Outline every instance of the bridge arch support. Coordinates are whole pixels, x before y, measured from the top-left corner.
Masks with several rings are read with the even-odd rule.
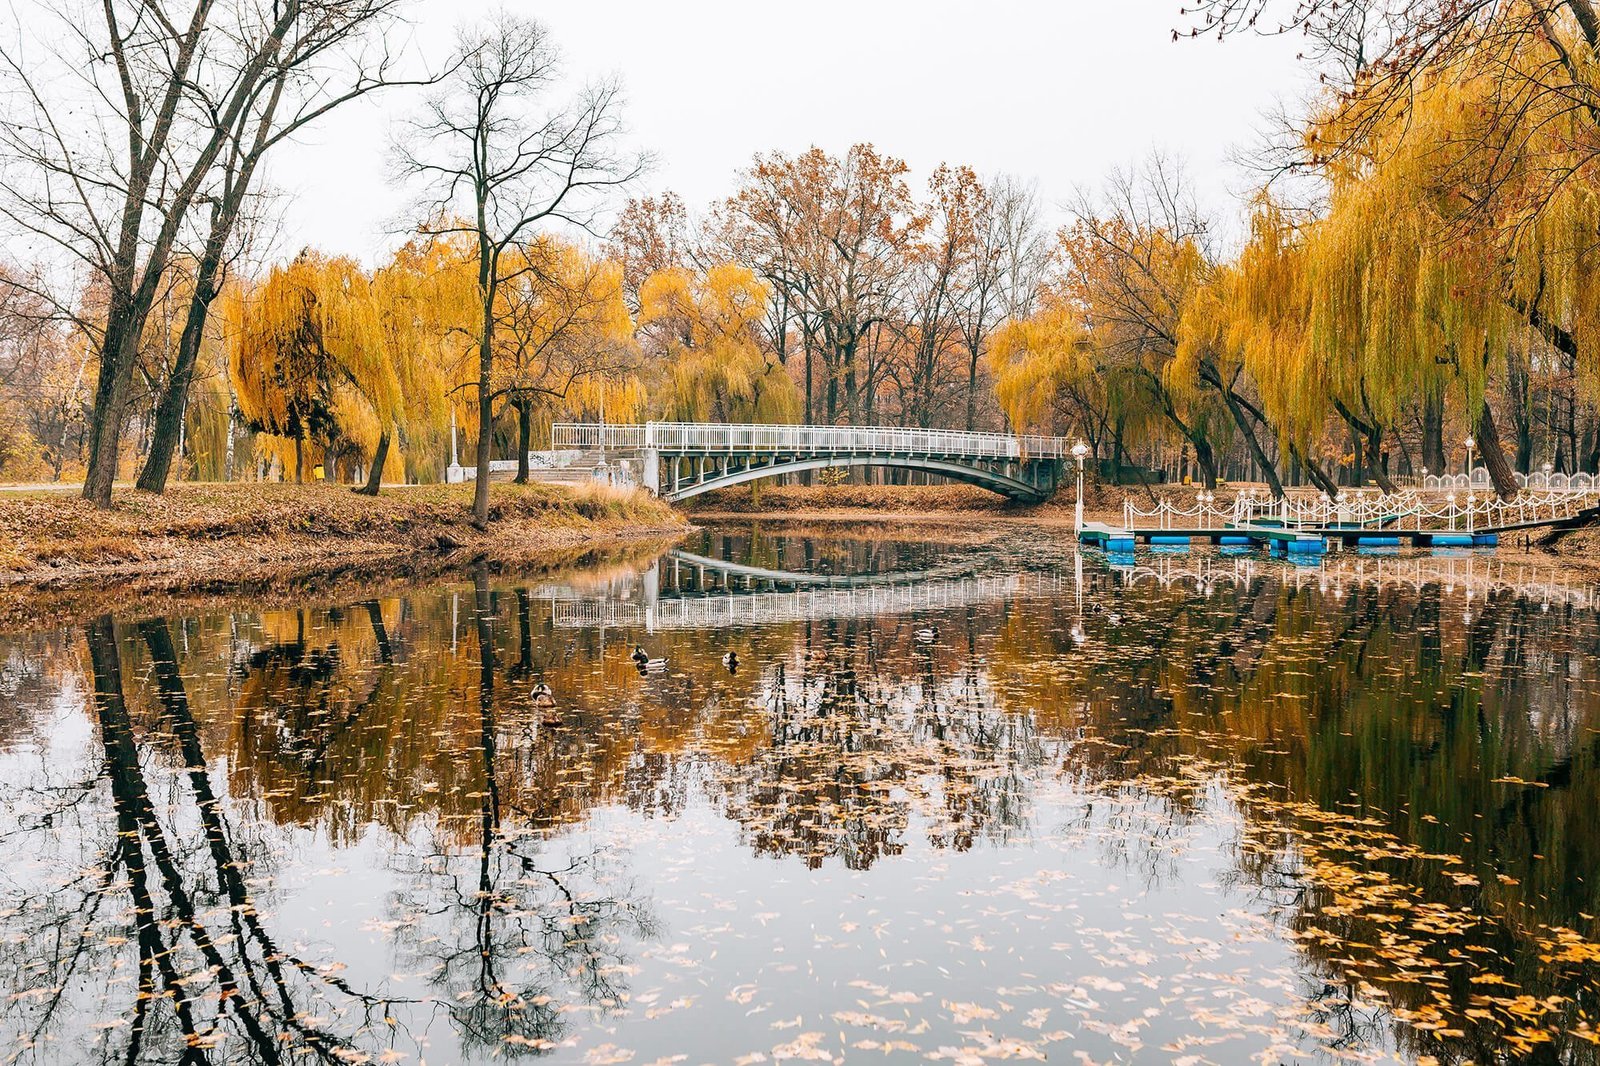
[[[1059,486],[1061,462],[1052,459],[984,460],[964,461],[928,456],[852,454],[848,455],[773,457],[765,461],[729,461],[699,456],[661,456],[655,465],[660,477],[658,491],[664,499],[676,502],[719,489],[791,473],[842,467],[877,467],[923,471],[982,488],[1021,502],[1040,503],[1050,498]],[[698,468],[686,477],[679,477],[678,467],[685,461]]]

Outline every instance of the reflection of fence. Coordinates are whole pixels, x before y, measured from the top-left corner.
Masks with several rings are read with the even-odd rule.
[[[697,596],[665,596],[645,602],[604,598],[552,598],[553,622],[559,629],[607,626],[642,627],[648,630],[703,629],[785,624],[799,622],[872,617],[993,605],[1033,596],[1053,595],[1065,587],[1064,575],[1031,573],[915,582],[902,585],[873,585],[853,587],[817,587],[788,591],[745,592],[733,591]]]
[[[556,599],[552,601],[552,614],[556,628],[590,628],[613,627],[637,628],[645,626],[645,608],[637,603],[613,600]]]
[[[1281,583],[1298,589],[1313,588],[1338,596],[1351,587],[1374,585],[1400,585],[1418,591],[1433,585],[1448,593],[1460,592],[1467,601],[1505,592],[1545,606],[1562,605],[1585,609],[1600,608],[1600,586],[1584,581],[1574,581],[1568,571],[1491,557],[1467,555],[1456,557],[1426,556],[1397,558],[1330,556],[1315,566],[1284,567],[1246,558],[1226,560],[1202,557],[1142,557],[1138,565],[1112,567],[1126,584],[1188,585],[1205,594],[1222,584],[1244,586],[1268,574]]]

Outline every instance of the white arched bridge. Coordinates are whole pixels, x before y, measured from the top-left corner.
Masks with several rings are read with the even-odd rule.
[[[983,487],[1016,500],[1035,503],[1052,497],[1062,479],[1071,444],[1062,438],[908,428],[652,422],[640,425],[557,423],[552,428],[553,449],[595,455],[598,459],[638,462],[642,484],[665,499],[678,501],[709,491],[777,475],[829,468],[878,466],[920,471]]]

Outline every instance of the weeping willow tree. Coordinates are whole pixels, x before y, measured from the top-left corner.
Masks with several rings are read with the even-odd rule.
[[[623,271],[619,261],[597,257],[570,243],[546,235],[503,254],[504,278],[496,294],[496,351],[492,386],[497,397],[503,396],[518,417],[518,483],[529,480],[529,458],[535,417],[596,410],[612,421],[630,421],[644,404],[644,392],[637,375],[632,317],[624,296]]]
[[[391,340],[369,278],[354,261],[305,252],[285,266],[274,269],[258,287],[242,296],[229,365],[241,413],[253,430],[293,441],[296,481],[304,480],[305,444],[317,444],[330,459],[350,450],[370,460],[380,476],[401,401],[401,386],[390,351]]]
[[[1579,106],[1550,79],[1589,79],[1595,56],[1574,27],[1548,18],[1526,33],[1531,6],[1511,3],[1460,25],[1450,47],[1407,67],[1403,93],[1396,93],[1396,69],[1388,60],[1358,72],[1351,91],[1329,101],[1307,128],[1306,153],[1325,182],[1326,210],[1296,225],[1271,203],[1257,209],[1250,239],[1210,320],[1202,325],[1239,350],[1287,447],[1310,449],[1333,417],[1349,428],[1358,471],[1364,462],[1386,486],[1381,445],[1410,412],[1421,411],[1423,467],[1441,470],[1449,461],[1443,438],[1447,398],[1461,404],[1462,419],[1502,496],[1518,491],[1491,400],[1497,397],[1518,428],[1518,456],[1525,469],[1531,453],[1526,412],[1528,369],[1555,355],[1567,359],[1580,380],[1592,383],[1600,301],[1595,298],[1595,236],[1600,233],[1592,146],[1593,104]]]
[[[1158,435],[1165,424],[1144,375],[1100,363],[1094,340],[1079,307],[1058,290],[1046,288],[1032,314],[1004,321],[992,337],[987,357],[994,378],[996,398],[1011,430],[1021,433],[1073,434],[1084,438],[1096,459],[1109,458],[1117,472],[1122,470],[1131,447]]]
[[[699,273],[680,268],[663,269],[648,277],[640,288],[640,327],[662,358],[667,382],[661,406],[668,417],[684,421],[750,422],[776,423],[794,420],[804,403],[798,387],[779,361],[759,341],[759,331],[769,296],[768,287],[747,267],[722,263]]]
[[[421,483],[439,479],[453,409],[467,425],[468,401],[453,388],[466,374],[465,368],[473,349],[470,335],[476,308],[475,276],[470,255],[458,242],[411,240],[372,276],[372,289],[400,392],[400,400],[395,413],[395,434],[406,481]],[[368,489],[375,489],[378,482],[369,477]]]

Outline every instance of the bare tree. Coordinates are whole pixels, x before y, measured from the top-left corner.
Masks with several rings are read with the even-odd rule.
[[[201,202],[209,209],[203,241],[195,258],[191,296],[175,362],[157,404],[149,454],[137,482],[139,489],[163,492],[180,438],[187,398],[209,311],[226,277],[230,245],[237,251],[240,220],[250,201],[262,161],[271,149],[343,104],[381,88],[427,81],[395,76],[396,59],[382,30],[389,28],[400,0],[350,0],[306,7],[279,54],[263,73],[247,107],[239,112],[232,128],[225,131],[224,144]]]
[[[497,297],[501,284],[532,266],[506,253],[551,224],[562,223],[593,233],[600,195],[640,176],[648,160],[621,149],[620,86],[612,81],[591,85],[567,103],[552,102],[560,55],[541,23],[502,11],[483,24],[460,32],[454,68],[420,115],[406,126],[397,152],[400,173],[423,186],[424,232],[436,238],[463,234],[476,243],[478,267],[478,413],[474,523],[487,527],[495,391],[493,385]]]
[[[110,506],[126,403],[144,328],[175,255],[197,232],[196,205],[217,202],[211,228],[226,217],[215,197],[230,184],[239,195],[250,185],[238,163],[264,127],[267,144],[280,140],[279,109],[308,121],[352,93],[333,87],[332,57],[390,14],[398,0],[283,0],[268,7],[238,0],[109,0],[89,8],[40,5],[51,28],[27,44],[0,47],[0,90],[8,96],[6,118],[0,122],[0,148],[10,161],[0,172],[0,216],[20,238],[87,273],[104,292],[103,311],[85,320],[65,297],[54,300],[93,339],[98,365],[84,496],[99,506]],[[233,182],[218,178],[219,161],[233,159]],[[366,78],[356,78],[353,94],[365,91]]]
[[[958,311],[961,339],[966,352],[967,376],[966,430],[971,431],[976,427],[979,368],[990,336],[1001,321],[1026,317],[1031,311],[1050,259],[1049,241],[1039,222],[1039,206],[1036,188],[1004,175],[991,179],[976,221],[971,269]]]

